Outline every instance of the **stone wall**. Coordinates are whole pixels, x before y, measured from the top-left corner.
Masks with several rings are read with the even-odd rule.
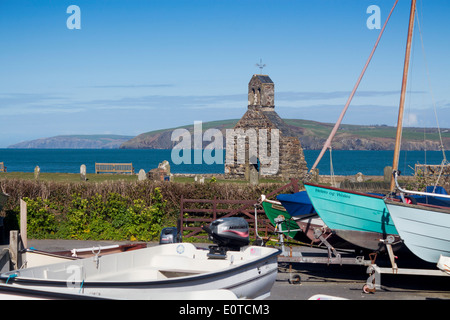
[[[297,178],[302,179],[307,172],[307,167],[300,141],[275,111],[274,96],[274,84],[268,75],[253,75],[248,86],[248,110],[234,127],[233,134],[226,137],[226,154],[225,177],[233,179],[245,178],[250,181],[250,173],[254,174],[256,167],[260,177],[274,177],[286,179]]]
[[[226,178],[235,179],[242,178],[249,179],[249,174],[250,166],[255,163],[254,158],[251,164],[248,157],[251,155],[249,144],[249,130],[253,129],[256,134],[256,143],[258,147],[257,156],[260,157],[261,147],[267,148],[267,156],[271,161],[265,164],[259,163],[261,177],[280,177],[286,180],[293,178],[302,178],[307,172],[307,166],[303,152],[299,139],[293,136],[285,135],[290,133],[289,128],[273,109],[269,111],[249,106],[247,111],[233,129],[237,134],[233,138],[235,143],[227,137],[226,150],[227,156],[233,155],[234,165],[225,164],[225,174]],[[272,150],[273,146],[271,138],[275,135],[274,129],[277,129],[279,134],[279,142],[278,157],[274,157],[272,151],[276,154],[278,150]],[[238,163],[238,153],[240,147],[245,151],[245,163]],[[261,134],[266,134],[267,138],[267,144],[260,143],[260,130],[264,129]]]

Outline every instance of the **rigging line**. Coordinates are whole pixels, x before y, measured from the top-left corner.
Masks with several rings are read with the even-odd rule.
[[[336,133],[350,104],[357,89],[374,54],[382,35],[393,12],[399,0],[396,0],[382,28],[376,42],[368,59],[354,87],[340,116],[328,138],[325,143],[319,155],[314,164],[310,170],[311,174],[320,161],[324,154],[327,148],[331,145],[331,141]]]
[[[436,105],[433,92],[431,85],[430,75],[424,47],[423,36],[418,14],[416,10],[417,20],[417,24],[419,32],[421,43],[422,50],[427,77],[430,93],[433,105],[433,108],[437,126],[440,142],[440,147],[443,154],[443,157],[444,161],[447,161],[445,153],[443,141],[437,114]]]
[[[330,155],[330,180],[331,184],[333,187],[337,187],[334,171],[333,165],[332,154],[332,148],[330,145],[329,149]]]
[[[408,92],[406,96],[410,98],[407,99],[407,120],[404,126],[408,125],[412,127],[413,121],[411,121],[411,115],[412,115],[411,111],[412,99],[411,100],[413,89],[413,73],[415,72],[413,68],[410,68],[408,72],[409,76],[407,77],[409,78],[408,85],[409,89],[407,89]],[[414,66],[416,57],[416,50],[415,46],[416,36],[415,32],[417,31],[415,27],[412,35],[411,42],[411,60],[410,65]],[[404,170],[406,173],[408,151],[405,147],[403,151],[404,153]],[[427,151],[426,148],[426,133],[424,129],[424,138],[425,164],[427,163],[426,160]],[[402,127],[402,134],[400,137],[401,141],[403,141],[403,125]],[[400,153],[399,156],[400,158]]]

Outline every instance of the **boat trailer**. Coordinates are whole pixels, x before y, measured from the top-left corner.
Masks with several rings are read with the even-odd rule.
[[[391,263],[391,267],[382,267],[378,266],[374,263],[368,266],[367,273],[369,274],[369,278],[367,279],[366,283],[363,287],[363,293],[374,293],[381,288],[381,274],[402,275],[429,276],[450,276],[445,270],[438,269],[426,269],[404,268],[398,268],[392,248],[392,243],[388,241],[379,240],[384,242],[388,250],[387,250]]]
[[[368,266],[372,265],[372,262],[365,259],[364,256],[354,256],[350,257],[344,252],[339,252],[328,242],[321,229],[318,228],[314,230],[314,236],[322,242],[314,247],[321,249],[326,249],[326,254],[321,254],[316,252],[312,254],[306,252],[294,251],[292,246],[286,246],[284,239],[284,233],[295,231],[302,231],[301,229],[295,230],[282,231],[281,227],[282,219],[279,220],[275,219],[276,225],[275,231],[278,235],[278,241],[280,245],[281,253],[278,257],[278,262],[289,263],[289,283],[294,284],[300,284],[300,275],[292,273],[292,263],[304,263],[317,264],[351,265]],[[305,247],[311,247],[311,245],[299,243]]]
[[[392,246],[395,243],[393,238],[379,240],[384,243],[386,247],[391,266],[389,267],[380,267],[375,262],[377,258],[377,253],[369,253],[369,260],[362,256],[347,256],[345,252],[338,252],[327,240],[321,229],[314,230],[314,236],[321,241],[319,248],[323,244],[327,251],[326,256],[317,254],[311,255],[298,251],[294,251],[292,246],[286,246],[284,239],[284,233],[295,231],[302,231],[301,229],[295,230],[282,231],[281,226],[283,219],[275,220],[277,224],[275,231],[278,235],[278,241],[281,247],[281,253],[278,257],[278,262],[289,263],[289,284],[300,284],[300,276],[292,272],[292,263],[298,263],[346,265],[351,265],[367,267],[368,278],[362,289],[363,293],[374,293],[381,288],[381,274],[406,275],[446,276],[450,276],[450,274],[441,269],[424,269],[398,268]],[[303,244],[305,246],[311,247],[312,246]]]

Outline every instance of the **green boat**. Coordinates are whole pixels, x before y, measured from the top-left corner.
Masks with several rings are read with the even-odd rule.
[[[291,238],[296,240],[302,238],[301,232],[302,233],[297,224],[292,218],[285,208],[281,204],[280,202],[266,199],[263,195],[262,205],[266,215],[274,227],[277,227],[276,219],[283,219],[283,221],[280,225],[281,230],[277,230],[283,232],[283,234]]]
[[[332,247],[344,249],[355,248],[355,246],[336,235],[331,229],[327,227],[321,218],[314,211],[310,213],[303,212],[303,214],[296,216],[290,214],[281,202],[266,199],[264,195],[261,195],[262,205],[266,214],[266,215],[273,225],[275,227],[285,235],[293,240],[312,245],[326,246],[319,237],[320,234]],[[276,220],[280,219],[283,221],[277,224]],[[293,209],[292,205],[288,208]]]

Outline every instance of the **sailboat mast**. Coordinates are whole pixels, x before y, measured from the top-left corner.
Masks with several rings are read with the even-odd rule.
[[[345,114],[352,100],[367,69],[372,58],[379,43],[388,23],[393,12],[399,0],[396,0],[382,28],[371,52],[361,73],[340,115],[323,147],[320,153],[315,162],[311,168],[309,173],[312,173],[319,163],[323,156],[326,150],[331,147],[331,142],[339,128]]]
[[[408,73],[410,61],[411,46],[414,26],[415,13],[416,7],[416,0],[412,0],[411,5],[411,10],[410,15],[408,32],[406,49],[403,75],[401,92],[399,109],[395,145],[393,163],[392,167],[394,171],[398,170],[399,159],[402,131],[403,122],[404,108],[406,93]],[[393,192],[395,188],[395,181],[392,175],[391,180],[390,192]]]

